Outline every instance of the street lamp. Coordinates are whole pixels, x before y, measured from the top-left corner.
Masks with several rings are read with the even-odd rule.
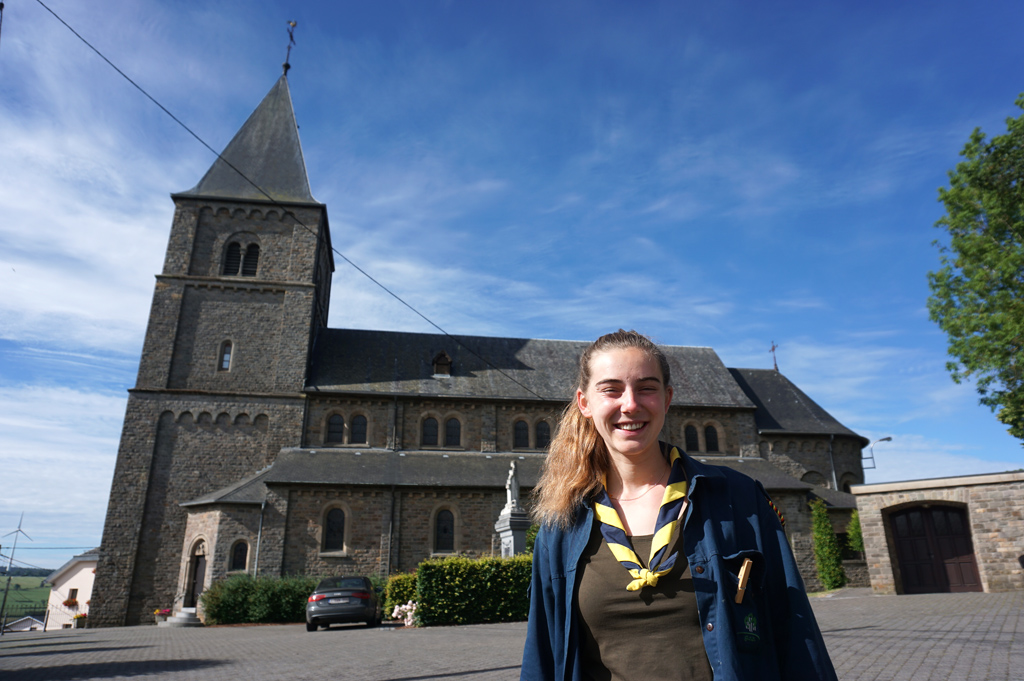
[[[876,440],[869,445],[869,449],[870,453],[868,457],[864,461],[870,461],[871,466],[863,465],[862,468],[867,469],[875,469],[875,463],[873,453],[873,445],[882,442],[888,442],[892,441],[892,436],[887,436]]]

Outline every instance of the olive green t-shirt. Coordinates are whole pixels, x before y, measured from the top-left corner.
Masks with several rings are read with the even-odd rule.
[[[595,519],[590,538],[579,565],[578,618],[580,629],[584,680],[597,681],[711,681],[713,676],[704,648],[693,583],[678,531],[672,549],[679,552],[673,570],[660,578],[656,587],[645,586],[639,591],[627,592],[626,587],[632,579],[627,571],[615,558],[602,537],[599,522]],[[646,567],[653,535],[631,536],[635,552]]]

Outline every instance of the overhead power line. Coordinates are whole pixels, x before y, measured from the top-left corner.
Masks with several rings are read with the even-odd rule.
[[[99,50],[87,40],[53,10],[40,0],[35,0],[112,68],[220,160],[233,170],[271,203],[286,212],[288,208],[280,204],[263,189],[225,158],[141,86],[133,80]],[[338,256],[366,278],[445,336],[513,383],[538,399],[545,400],[553,399],[543,397],[513,377],[450,333],[396,293],[375,278],[332,245],[331,250]],[[289,211],[300,226],[319,240],[323,237],[317,233]]]

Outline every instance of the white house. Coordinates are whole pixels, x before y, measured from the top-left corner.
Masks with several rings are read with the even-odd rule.
[[[88,616],[98,558],[98,548],[85,553],[77,555],[49,575],[46,580],[52,586],[47,607],[46,619],[44,630],[49,630],[74,627],[76,616]]]

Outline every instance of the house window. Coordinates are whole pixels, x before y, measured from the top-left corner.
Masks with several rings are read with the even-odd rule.
[[[220,361],[218,367],[218,371],[230,371],[232,355],[232,345],[231,341],[224,341],[221,346],[220,353]]]
[[[450,357],[447,353],[442,351],[433,359],[433,374],[436,376],[451,376],[452,361]]]
[[[342,443],[344,440],[344,420],[342,416],[338,414],[333,414],[328,420],[327,434],[325,442],[330,443]]]
[[[514,437],[513,448],[529,448],[529,433],[528,424],[522,420],[517,420],[514,425]]]
[[[446,421],[445,440],[445,447],[459,447],[461,443],[461,424],[459,420],[455,418],[451,418]]]
[[[247,566],[248,548],[248,543],[241,541],[234,545],[231,555],[231,559],[229,567],[229,571],[240,571],[245,570]]]
[[[260,248],[258,244],[250,244],[245,251],[245,256],[242,262],[241,271],[242,276],[251,277],[255,277],[257,273],[258,264],[260,252]]]
[[[691,425],[687,425],[684,430],[685,449],[689,452],[695,452],[699,451],[699,442],[697,429]]]
[[[367,418],[363,415],[357,415],[352,418],[351,425],[351,430],[350,443],[357,444],[363,444],[367,443]]]
[[[78,591],[80,591],[76,588],[71,588],[73,589],[69,589],[68,601],[69,600],[75,600],[77,599]]]
[[[241,263],[241,245],[237,242],[232,242],[228,244],[225,255],[223,270],[223,274],[229,276],[234,276],[238,274]]]
[[[422,428],[421,444],[424,446],[437,446],[438,442],[438,421],[433,418],[428,418],[423,421]]]
[[[339,508],[333,508],[327,513],[326,518],[324,536],[324,545],[323,547],[325,551],[340,551],[344,549],[345,514],[343,510]]]
[[[538,449],[542,449],[547,448],[550,442],[550,425],[545,421],[539,421],[535,427],[535,447]]]
[[[435,523],[434,552],[437,553],[450,552],[454,552],[454,516],[451,510],[443,509],[436,514]]]
[[[718,436],[717,429],[713,426],[710,425],[705,428],[705,434],[706,452],[718,452],[719,450]]]

